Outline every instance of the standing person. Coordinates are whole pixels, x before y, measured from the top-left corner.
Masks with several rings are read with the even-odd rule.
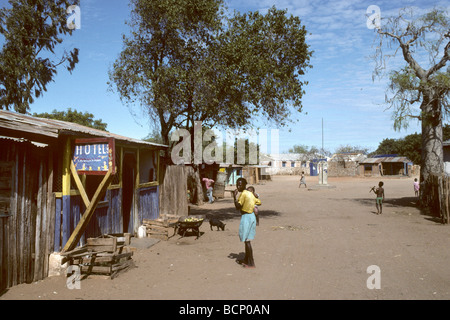
[[[417,196],[419,196],[420,185],[416,177],[414,180],[413,186],[414,185],[415,196],[419,197]]]
[[[384,190],[383,186],[384,184],[381,180],[378,185],[379,186],[376,190],[374,186],[371,190],[372,191],[376,194],[376,202],[377,214],[382,214],[382,203],[385,197]]]
[[[213,185],[214,181],[215,180],[204,177],[202,180],[205,184],[207,196],[210,204],[214,202],[213,195]]]
[[[243,267],[248,268],[255,268],[255,266],[251,244],[251,240],[253,240],[256,232],[256,218],[254,212],[255,205],[261,205],[261,201],[254,196],[250,191],[246,190],[247,181],[243,178],[239,178],[236,185],[237,187],[233,194],[235,206],[237,210],[239,210],[241,214],[241,219],[239,229],[239,233],[240,241],[245,243],[245,256],[243,262]],[[237,200],[236,201],[236,197],[239,192],[242,192]]]
[[[302,171],[300,182],[299,187],[299,189],[301,185],[304,184],[305,186],[305,188],[307,188],[306,181],[304,173],[304,171]]]
[[[254,211],[254,212],[256,219],[256,226],[259,226],[259,216],[258,205],[255,204]],[[250,186],[246,189],[251,192],[252,192],[255,197],[255,198],[259,199],[259,194],[257,193],[256,192],[254,187],[252,186]]]

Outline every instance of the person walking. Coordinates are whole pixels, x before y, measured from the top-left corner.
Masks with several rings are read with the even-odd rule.
[[[301,185],[305,185],[305,188],[307,188],[306,181],[305,177],[304,172],[302,172],[300,180],[299,189]]]

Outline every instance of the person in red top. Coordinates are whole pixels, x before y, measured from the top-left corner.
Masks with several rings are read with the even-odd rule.
[[[202,180],[205,184],[207,196],[209,200],[209,203],[213,203],[214,202],[213,195],[213,187],[214,181],[215,180],[204,177]]]

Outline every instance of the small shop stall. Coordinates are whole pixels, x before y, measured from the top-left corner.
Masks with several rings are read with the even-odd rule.
[[[0,292],[9,287],[22,283],[28,283],[45,278],[48,274],[49,255],[53,252],[64,252],[85,244],[87,239],[107,234],[136,233],[143,219],[156,219],[159,215],[159,155],[167,146],[130,138],[68,122],[46,119],[0,110],[0,283]]]

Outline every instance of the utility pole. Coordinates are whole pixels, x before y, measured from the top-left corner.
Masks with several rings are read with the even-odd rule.
[[[323,117],[322,120],[322,157],[324,153],[324,136],[323,121]]]

